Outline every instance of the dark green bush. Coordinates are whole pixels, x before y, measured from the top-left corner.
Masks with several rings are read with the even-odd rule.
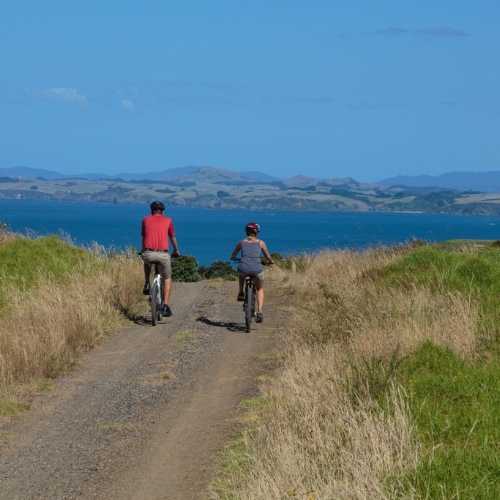
[[[205,279],[222,278],[229,281],[235,280],[238,276],[237,272],[233,267],[230,262],[226,261],[219,260],[212,263],[208,268],[204,267],[200,267],[198,271],[201,276]]]
[[[198,263],[194,257],[190,255],[184,255],[177,258],[172,258],[172,280],[178,282],[195,282],[201,279],[197,269]]]

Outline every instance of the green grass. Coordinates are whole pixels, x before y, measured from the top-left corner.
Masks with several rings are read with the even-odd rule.
[[[423,498],[463,498],[486,499],[500,498],[500,366],[497,360],[472,366],[457,358],[451,351],[426,343],[413,355],[404,360],[399,367],[397,379],[405,387],[419,435],[420,441],[428,452],[417,471],[413,471],[413,485]]]
[[[440,246],[428,245],[417,249],[394,264],[378,272],[387,285],[408,286],[413,283],[426,286],[444,293],[449,292],[458,292],[469,295],[478,302],[481,312],[481,320],[478,333],[488,332],[487,336],[496,342],[490,347],[496,350],[500,347],[498,343],[500,339],[500,248],[494,244],[472,252],[463,252]]]
[[[247,439],[255,433],[255,427],[260,418],[259,410],[266,405],[266,398],[262,397],[256,397],[251,399],[243,400],[240,404],[241,408],[246,410],[241,419],[245,429],[238,431],[232,435],[229,444],[224,447],[220,452],[218,463],[219,469],[219,473],[216,479],[211,483],[210,488],[217,493],[218,497],[227,500],[235,499],[235,493],[239,489],[246,479],[245,471],[249,468],[252,460],[247,443]]]
[[[387,283],[396,283],[401,284],[416,283],[430,286],[434,288],[438,287],[443,290],[456,291],[467,293],[471,290],[476,290],[483,294],[494,292],[500,293],[500,248],[493,245],[471,253],[441,248],[437,246],[427,245],[416,249],[392,265],[384,269]]]
[[[20,414],[28,409],[28,405],[24,404],[17,403],[1,398],[0,399],[0,416],[14,416]]]
[[[425,446],[424,457],[419,467],[408,476],[408,484],[415,488],[420,498],[462,498],[487,499],[500,498],[500,352],[499,346],[500,304],[500,249],[494,245],[471,252],[461,252],[451,247],[424,246],[415,250],[392,265],[376,272],[384,286],[419,284],[438,290],[443,293],[457,291],[468,295],[479,304],[481,312],[477,334],[488,330],[490,340],[472,362],[462,360],[449,350],[427,342],[414,353],[398,363],[392,376],[394,381],[405,388],[420,442]]]
[[[50,279],[51,281],[64,279],[76,264],[88,257],[89,251],[72,245],[55,236],[48,236],[35,239],[19,238],[8,242],[0,246],[0,258],[3,266],[2,281],[15,281],[19,286],[33,287],[40,281]]]
[[[90,264],[89,270],[94,265],[99,265],[98,260],[93,258],[93,254],[88,250],[74,246],[64,241],[59,237],[52,236],[33,239],[20,237],[0,245],[0,261],[2,265],[0,272],[0,311],[6,306],[6,290],[13,285],[20,291],[36,288],[42,282],[53,282],[54,284],[66,282],[71,272],[77,266],[81,267],[83,263]]]

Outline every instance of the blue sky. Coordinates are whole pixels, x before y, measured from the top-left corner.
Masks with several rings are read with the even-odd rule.
[[[209,166],[237,171],[256,170],[284,179],[299,174],[328,179],[350,177],[365,183],[399,175],[440,174],[452,171],[482,172],[500,170],[500,4],[497,0],[299,0],[150,0],[146,1],[88,0],[0,0],[0,168],[24,166],[72,174],[96,172],[109,174],[156,171],[190,165]]]

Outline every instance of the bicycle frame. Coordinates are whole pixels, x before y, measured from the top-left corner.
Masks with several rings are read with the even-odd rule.
[[[251,324],[253,317],[254,319],[255,313],[256,293],[256,289],[251,276],[246,276],[245,280],[245,284],[244,293],[245,296],[243,304],[243,308],[245,315],[246,332],[250,332]]]

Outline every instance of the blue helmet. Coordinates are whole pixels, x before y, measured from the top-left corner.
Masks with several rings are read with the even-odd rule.
[[[150,205],[151,212],[159,211],[163,212],[165,210],[165,206],[161,201],[157,200],[154,200]]]

